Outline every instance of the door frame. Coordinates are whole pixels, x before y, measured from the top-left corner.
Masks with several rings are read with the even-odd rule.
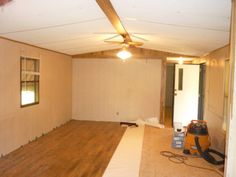
[[[165,66],[163,70],[163,77],[162,77],[164,81],[163,81],[162,85],[163,84],[162,90],[163,88],[164,92],[162,92],[163,94],[163,103],[164,103],[162,107],[163,111],[162,120],[162,124],[166,123],[165,122],[165,114],[166,106],[165,102],[166,90],[166,86],[167,70],[167,64],[169,63],[165,62]],[[174,93],[172,97],[173,100],[172,105],[172,115],[171,120],[172,118],[172,125],[171,125],[173,128],[173,114],[174,98]],[[175,67],[176,63],[170,63],[173,64],[174,68],[173,66],[174,69],[173,74],[173,78],[176,78],[175,77]],[[173,79],[173,83],[172,85],[174,91],[175,79]]]
[[[173,99],[172,112],[173,112],[172,117],[172,128],[174,125],[174,108],[175,100],[175,96],[173,93]],[[174,91],[175,89],[175,66],[179,63],[175,63],[174,66],[174,82],[173,87],[174,85]],[[184,63],[184,65],[199,65],[199,66],[202,64],[194,63]],[[200,73],[199,76],[200,78]]]
[[[198,64],[200,65],[199,83],[199,96],[198,111],[198,120],[204,120],[204,116],[205,104],[205,94],[206,78],[206,64],[205,62],[203,63]],[[205,72],[203,76],[202,70],[204,65],[205,69]],[[202,96],[202,95],[204,94],[204,100]]]
[[[160,121],[159,119],[160,123],[160,124],[164,124],[165,120],[165,98],[166,88],[165,90],[166,82],[166,64],[167,64],[166,60],[161,60],[161,84],[160,99],[160,116],[159,114]]]

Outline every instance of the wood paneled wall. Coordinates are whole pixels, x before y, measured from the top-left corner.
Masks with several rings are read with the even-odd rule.
[[[71,89],[72,81],[72,61],[70,56],[61,54],[24,44],[0,38],[0,154],[4,155],[4,154],[8,153],[24,144],[28,143],[29,140],[33,140],[37,136],[39,136],[66,122],[71,119],[71,104],[72,94]],[[38,58],[40,59],[40,104],[22,108],[20,106],[20,57],[21,55]]]
[[[206,120],[208,124],[209,131],[211,138],[212,144],[212,148],[222,151],[220,152],[224,152],[225,146],[225,140],[226,134],[224,130],[223,131],[224,115],[224,75],[225,73],[224,68],[225,64],[225,60],[229,59],[229,45],[226,46],[221,48],[209,53],[209,54],[201,58],[202,61],[206,62],[206,78],[205,99],[204,120]]]
[[[227,133],[227,147],[226,151],[227,155],[226,159],[225,176],[229,177],[233,177],[236,176],[236,170],[235,166],[236,162],[236,150],[235,152],[236,146],[236,136],[235,138],[236,132],[236,4],[235,0],[232,0],[232,9],[231,26],[231,30],[230,51],[230,66],[231,64],[230,71],[231,69],[230,76],[231,74],[230,81],[231,79],[229,98],[230,96],[229,105],[229,119],[228,121],[229,125]]]

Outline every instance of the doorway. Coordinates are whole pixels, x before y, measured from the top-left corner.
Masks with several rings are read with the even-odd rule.
[[[165,127],[169,128],[173,127],[173,110],[174,92],[174,80],[175,66],[172,62],[172,64],[168,63],[166,67],[166,79],[165,96],[165,116],[164,123]]]
[[[205,84],[206,68],[206,64],[204,63],[202,64],[200,64],[200,68],[199,83],[199,96],[198,111],[198,120],[204,120],[204,111],[205,103],[204,105],[205,99]]]
[[[204,120],[204,113],[205,91],[205,83],[206,67],[205,63],[198,65],[186,64],[182,65],[176,64],[172,64],[168,63],[166,69],[166,76],[165,109],[165,119],[164,123],[165,127],[173,127],[174,122],[182,122],[183,126],[185,126],[192,120]]]
[[[176,64],[175,67],[174,97],[173,116],[173,120],[174,124],[177,123],[182,125],[183,126],[187,126],[191,121],[192,120],[197,120],[198,118],[198,114],[199,92],[199,83],[200,67],[199,65],[191,64]]]

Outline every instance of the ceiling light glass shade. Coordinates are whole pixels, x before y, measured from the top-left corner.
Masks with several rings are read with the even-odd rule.
[[[185,62],[184,61],[183,59],[179,59],[178,63],[181,65]]]
[[[117,57],[118,57],[123,60],[125,60],[131,57],[132,55],[130,52],[124,49],[122,50],[117,53]]]

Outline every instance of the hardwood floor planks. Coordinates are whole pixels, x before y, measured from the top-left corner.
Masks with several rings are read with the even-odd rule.
[[[3,177],[73,177],[101,177],[103,174],[119,142],[123,135],[125,128],[121,128],[118,123],[104,122],[80,121],[73,120],[33,142],[28,144],[4,157],[0,159],[0,176]]]

